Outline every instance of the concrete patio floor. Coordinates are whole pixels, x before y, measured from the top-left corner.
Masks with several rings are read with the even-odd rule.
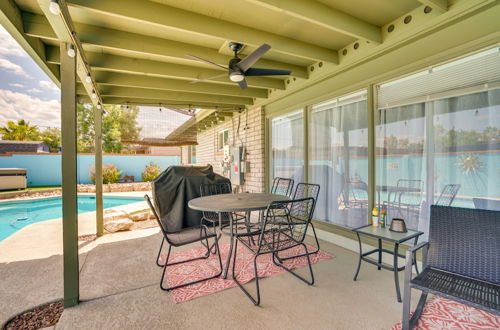
[[[363,264],[358,282],[353,282],[352,278],[357,262],[357,254],[330,243],[322,242],[322,249],[337,257],[314,265],[316,284],[311,288],[285,272],[261,281],[262,305],[256,308],[237,287],[179,304],[174,303],[168,292],[160,291],[159,284],[161,269],[153,263],[162,238],[157,227],[107,235],[92,242],[85,242],[80,245],[80,293],[82,301],[80,305],[65,310],[55,329],[160,329],[175,328],[204,329],[237,328],[260,329],[387,329],[400,320],[402,304],[396,302],[393,275],[386,271],[377,271],[373,265]],[[0,325],[14,315],[34,306],[62,298],[62,255],[56,254],[40,258],[0,263],[2,307],[0,311]],[[252,281],[249,286],[254,289]]]

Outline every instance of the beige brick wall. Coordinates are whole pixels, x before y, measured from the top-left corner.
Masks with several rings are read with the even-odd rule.
[[[222,175],[222,171],[220,164],[223,156],[223,152],[217,150],[217,133],[228,128],[229,131],[229,146],[242,146],[246,148],[246,159],[250,164],[250,172],[245,173],[245,183],[240,189],[241,191],[258,192],[264,192],[265,168],[264,170],[265,130],[265,119],[263,109],[259,107],[240,114],[239,114],[219,125],[198,134],[198,142],[196,160],[198,164],[211,164],[216,172]],[[239,138],[238,135],[238,119],[239,121]]]

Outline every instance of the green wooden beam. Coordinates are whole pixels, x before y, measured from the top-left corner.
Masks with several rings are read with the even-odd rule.
[[[441,12],[446,12],[448,9],[448,0],[417,0],[421,3]]]
[[[78,34],[80,40],[86,50],[98,49],[110,51],[118,51],[121,53],[127,53],[130,57],[151,58],[151,57],[168,62],[173,59],[177,60],[181,60],[188,65],[192,63],[200,63],[185,56],[189,54],[204,58],[220,65],[227,66],[229,62],[233,57],[222,54],[215,49],[144,35],[118,30],[105,28],[92,25],[75,23],[75,28]],[[25,33],[30,36],[57,41],[57,37],[47,20],[45,16],[25,13],[23,17]],[[254,65],[257,67],[279,69],[292,71],[292,76],[303,78],[308,78],[308,72],[306,67],[271,60],[261,59]]]
[[[377,43],[382,43],[382,35],[379,27],[338,10],[331,7],[318,1],[302,0],[289,0],[285,1],[277,0],[245,0],[258,5],[273,10],[281,14],[285,14],[311,23],[342,34],[358,39],[368,40]]]
[[[107,71],[134,74],[139,74],[178,79],[190,80],[191,81],[202,78],[206,78],[222,74],[224,74],[224,70],[208,69],[150,60],[138,59],[120,56],[90,52],[86,52],[88,62],[94,71]],[[285,89],[285,84],[283,80],[270,78],[256,77],[247,77],[249,87],[266,88]],[[48,46],[46,50],[48,62],[58,64],[59,62],[59,57],[58,53],[54,51],[54,47]],[[208,82],[236,85],[225,76],[217,79],[212,79],[206,82]]]
[[[100,71],[92,73],[99,86],[114,86],[131,87],[186,92],[193,92],[209,94],[245,97],[267,98],[268,94],[268,89],[252,88],[242,89],[236,85],[226,85],[201,82],[194,84],[184,80],[155,77],[133,74],[120,73]]]
[[[181,33],[187,33],[221,41],[231,40],[254,46],[258,46],[265,42],[273,46],[273,52],[314,60],[336,63],[338,59],[336,51],[279,35],[238,24],[207,16],[155,2],[138,0],[122,1],[118,6],[114,0],[67,0],[66,3],[70,6],[82,9],[90,13],[94,12],[119,18],[131,24],[140,24],[144,26],[150,26],[152,30],[159,27],[177,30]]]
[[[186,108],[191,107],[191,108],[214,109],[218,109],[222,110],[230,108],[233,109],[243,109],[246,107],[241,104],[226,104],[206,102],[192,102],[179,100],[161,99],[151,99],[128,97],[121,97],[105,96],[102,98],[104,104],[117,104],[122,105],[127,104],[142,106],[151,106],[155,107],[161,105],[166,108],[170,107],[169,106],[181,108]],[[88,99],[81,98],[85,101]]]
[[[94,106],[94,119],[95,141],[95,184],[96,188],[95,192],[96,200],[96,232],[97,236],[102,236],[104,232],[103,223],[103,185],[102,162],[102,109],[98,109]]]
[[[67,43],[69,48],[71,46],[75,48],[77,65],[76,67],[77,75],[84,84],[86,94],[90,96],[94,90],[97,92],[97,98],[92,98],[90,103],[97,105],[101,100],[94,81],[86,82],[87,73],[89,72],[89,68],[87,66],[87,61],[78,37],[74,32],[74,26],[67,7],[64,2],[59,3],[61,12],[59,15],[55,15],[50,12],[49,7],[51,0],[37,0],[38,4],[45,15],[56,36],[58,41]]]
[[[79,303],[79,269],[78,246],[78,225],[77,190],[77,149],[76,122],[77,118],[76,103],[76,58],[72,58],[67,55],[67,44],[61,43],[60,49],[61,55],[61,130],[62,152],[62,186],[63,242],[64,282],[64,303],[65,307],[70,307]]]
[[[207,94],[187,92],[183,92],[159,90],[127,87],[108,86],[104,86],[100,89],[100,93],[102,96],[113,97],[125,97],[138,98],[164,100],[162,99],[174,100],[187,103],[194,102],[207,102],[221,104],[229,104],[252,105],[254,100],[251,98],[228,96],[222,96],[211,94]]]

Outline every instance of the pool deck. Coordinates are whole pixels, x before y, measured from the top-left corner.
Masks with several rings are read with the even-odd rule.
[[[336,257],[313,265],[316,283],[313,287],[305,285],[286,272],[261,280],[262,300],[261,307],[255,307],[237,287],[182,303],[176,304],[167,292],[160,290],[159,285],[161,270],[154,262],[161,238],[158,227],[102,236],[95,241],[80,243],[80,305],[65,310],[55,329],[231,329],[239,328],[260,329],[387,329],[400,320],[402,304],[396,302],[392,274],[385,271],[378,271],[372,265],[363,265],[358,282],[354,282],[352,278],[357,262],[357,254],[333,244],[322,241],[322,249]],[[11,317],[34,306],[61,299],[63,294],[62,253],[52,254],[40,247],[45,253],[39,252],[38,257],[8,262],[0,261],[0,275],[3,279],[0,292],[3,301],[9,301],[0,310],[0,326]],[[248,284],[250,291],[254,289],[253,282]],[[55,241],[61,234],[52,237]],[[414,295],[414,303],[418,297]]]
[[[254,307],[237,287],[180,304],[174,303],[170,295],[159,288],[161,269],[155,266],[154,261],[161,239],[159,227],[103,235],[96,241],[79,242],[80,284],[81,305],[65,310],[56,329],[157,329],[161,328],[226,329],[244,326],[250,329],[294,329],[299,328],[322,329],[387,329],[400,320],[401,304],[396,302],[393,278],[389,272],[379,271],[370,265],[363,265],[358,282],[351,281],[357,263],[357,253],[322,240],[322,249],[334,255],[334,259],[324,261],[314,266],[316,284],[312,287],[306,286],[285,272],[262,281],[263,302],[261,307]],[[12,317],[36,306],[62,299],[63,293],[62,224],[61,219],[45,221],[28,226],[0,243],[0,301],[4,302],[0,309],[0,327]],[[80,217],[79,234],[95,233],[95,219],[92,211]],[[131,196],[143,196],[144,192],[134,193],[110,193],[106,195]],[[334,239],[335,244],[345,245],[338,239]],[[206,306],[217,306],[216,310]]]
[[[62,218],[47,220],[31,224],[21,229],[0,242],[0,262],[8,262],[18,260],[25,258],[32,259],[46,256],[48,254],[57,254],[62,251]],[[78,227],[79,235],[95,234],[96,228],[95,212],[86,212],[78,215]],[[114,209],[129,212],[148,209],[149,207],[145,201],[141,201],[134,203],[112,207]],[[135,197],[143,197],[146,192],[116,192],[112,193],[105,193],[104,196]],[[81,195],[94,195],[82,193]],[[61,239],[54,239],[54,237],[60,237]],[[44,246],[43,250],[38,247]],[[14,200],[19,202],[19,199]]]

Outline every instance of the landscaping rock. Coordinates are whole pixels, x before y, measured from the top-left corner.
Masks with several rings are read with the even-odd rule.
[[[104,221],[118,220],[123,219],[129,219],[130,217],[128,213],[124,211],[120,210],[110,209],[106,209],[108,210],[104,210]]]
[[[104,229],[109,232],[112,233],[120,231],[130,230],[132,226],[134,223],[132,220],[128,219],[120,219],[118,220],[111,220],[105,221],[104,225]]]
[[[135,222],[140,221],[144,221],[148,220],[153,219],[153,215],[151,212],[147,211],[145,212],[138,213],[136,214],[130,215],[130,219],[134,221]]]
[[[142,191],[147,191],[151,190],[151,182],[134,182],[132,183],[121,183],[107,184],[103,184],[103,192],[121,192]],[[95,193],[95,185],[91,184],[80,184],[77,186],[78,192]]]

